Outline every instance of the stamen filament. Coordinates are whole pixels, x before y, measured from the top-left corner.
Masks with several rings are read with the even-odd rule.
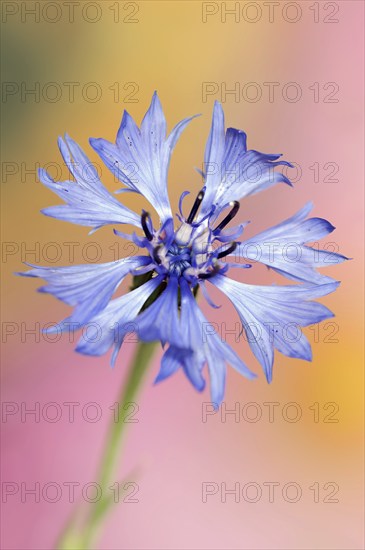
[[[224,257],[234,252],[237,247],[238,242],[233,242],[229,247],[223,250],[217,254],[217,259],[223,258]]]
[[[158,253],[163,247],[163,245],[161,244],[157,246],[156,246],[153,251],[153,258],[158,265],[159,265],[163,262],[162,261]]]
[[[233,201],[228,204],[232,207],[228,214],[215,229],[215,231],[219,231],[223,229],[225,226],[229,224],[231,220],[235,217],[240,207],[240,203],[237,201]]]
[[[152,242],[153,236],[148,226],[148,220],[151,224],[151,218],[149,213],[144,211],[143,212],[141,216],[141,222],[142,228],[145,234],[147,239]]]
[[[199,279],[208,279],[213,276],[220,272],[221,267],[218,262],[219,261],[215,261],[213,267],[213,269],[209,272],[199,274]]]
[[[190,224],[194,221],[194,219],[203,200],[205,193],[205,189],[202,189],[197,196],[194,203],[191,211],[186,221]]]

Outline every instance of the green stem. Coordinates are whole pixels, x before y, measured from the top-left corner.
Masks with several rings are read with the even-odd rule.
[[[126,405],[135,401],[142,382],[144,378],[155,348],[156,342],[147,343],[141,342],[138,345],[126,384],[122,386],[118,401],[119,405],[119,413],[110,426],[105,447],[105,451],[100,464],[97,484],[101,487],[102,494],[102,498],[93,504],[81,532],[77,532],[75,526],[75,518],[71,518],[63,532],[57,546],[58,550],[88,550],[91,546],[101,521],[106,513],[110,508],[112,500],[106,497],[108,486],[115,472],[126,430],[127,423],[125,423],[121,412]]]
[[[119,409],[121,409],[126,405],[133,402],[136,398],[147,369],[155,347],[155,342],[149,343],[139,342],[127,382],[125,387],[122,387],[118,401],[120,405]],[[119,414],[117,419],[118,421],[111,424],[108,436],[106,450],[99,471],[99,484],[103,489],[107,485],[113,475],[119,451],[127,423],[124,422],[123,414]]]

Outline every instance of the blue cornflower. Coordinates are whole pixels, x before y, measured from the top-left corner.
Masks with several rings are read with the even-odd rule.
[[[126,334],[134,329],[142,341],[158,341],[169,346],[164,353],[157,381],[163,380],[181,367],[196,389],[203,390],[205,386],[203,368],[208,365],[212,401],[218,405],[223,400],[227,362],[247,378],[255,376],[231,348],[211,327],[196,302],[196,294],[199,287],[210,305],[214,307],[205,284],[214,285],[230,299],[236,309],[252,351],[263,367],[267,380],[271,382],[275,348],[287,356],[308,360],[312,358],[310,344],[300,329],[334,316],[326,306],[312,300],[334,291],[340,283],[317,272],[315,268],[344,261],[344,256],[331,252],[315,250],[306,244],[317,240],[333,231],[334,227],[322,218],[307,218],[311,209],[310,203],[292,217],[248,240],[240,240],[246,223],[228,228],[239,211],[240,199],[266,189],[279,182],[292,183],[276,167],[292,165],[279,159],[281,155],[266,154],[247,149],[245,132],[231,128],[225,130],[223,107],[216,101],[204,161],[204,186],[199,192],[188,215],[183,215],[183,201],[188,192],[182,194],[179,205],[178,224],[174,224],[167,188],[167,176],[171,154],[181,133],[193,117],[183,119],[166,138],[166,121],[156,92],[139,129],[127,111],[123,116],[115,144],[99,138],[89,142],[113,174],[131,191],[145,196],[161,218],[159,227],[154,227],[150,214],[144,210],[140,216],[126,207],[106,190],[89,160],[79,146],[68,136],[58,139],[61,154],[75,181],[56,182],[43,170],[39,170],[42,183],[59,195],[66,204],[44,209],[43,214],[97,229],[105,225],[129,224],[139,228],[140,234],[126,235],[115,230],[115,234],[131,239],[143,253],[105,264],[61,267],[34,267],[23,275],[44,278],[49,284],[41,289],[74,307],[73,313],[53,330],[71,330],[91,324],[77,345],[77,351],[90,355],[102,355],[113,347],[112,362],[113,366]],[[226,276],[230,268],[248,269],[252,264],[240,262],[241,258],[258,261],[299,284],[263,286],[240,283]],[[134,275],[134,288],[124,296],[112,299],[114,292],[128,274]]]

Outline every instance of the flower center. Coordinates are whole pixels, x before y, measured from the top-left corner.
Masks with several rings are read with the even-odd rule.
[[[183,273],[187,268],[191,267],[191,248],[185,246],[181,246],[175,243],[173,243],[167,251],[166,258],[169,262],[169,266],[170,272],[175,274],[179,276],[183,274]]]
[[[144,244],[147,248],[155,265],[155,272],[169,276],[185,277],[193,286],[197,283],[199,279],[206,279],[220,272],[224,272],[228,269],[228,265],[222,265],[219,260],[232,253],[238,244],[233,240],[242,232],[240,228],[235,233],[227,235],[224,229],[237,213],[239,208],[239,203],[235,202],[229,204],[230,210],[221,222],[215,228],[211,227],[216,217],[213,209],[210,215],[198,222],[196,220],[199,209],[204,198],[205,188],[199,193],[187,218],[183,217],[181,210],[181,226],[175,231],[172,219],[165,223],[161,230],[154,230],[150,216],[147,212],[143,212],[141,219],[141,224],[145,234]],[[216,241],[220,243],[219,247],[213,245]]]

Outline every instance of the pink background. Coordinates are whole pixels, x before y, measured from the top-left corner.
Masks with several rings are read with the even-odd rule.
[[[86,143],[89,136],[114,139],[124,107],[139,121],[144,114],[154,89],[158,90],[170,128],[183,117],[203,113],[187,129],[174,153],[169,182],[173,207],[184,189],[199,190],[200,180],[193,168],[201,165],[214,99],[222,100],[228,125],[246,130],[250,148],[280,154],[300,165],[303,173],[293,189],[280,185],[242,203],[242,219],[250,219],[250,235],[296,212],[307,200],[314,200],[314,214],[329,219],[338,229],[324,241],[354,260],[325,271],[343,282],[339,290],[322,301],[336,313],[335,325],[305,330],[313,346],[314,360],[311,364],[277,355],[273,383],[268,386],[246,343],[226,338],[260,377],[251,383],[229,369],[225,402],[228,410],[253,402],[263,416],[256,422],[217,414],[202,422],[202,403],[209,400],[209,393],[197,394],[180,373],[159,386],[153,386],[160,355],[155,357],[139,403],[138,423],[131,424],[117,482],[128,474],[139,485],[138,503],[121,503],[107,520],[97,548],[110,549],[358,549],[363,548],[362,523],[363,403],[362,345],[363,229],[363,2],[356,1],[317,3],[319,22],[314,22],[313,2],[297,2],[300,18],[296,23],[293,3],[281,2],[271,23],[265,6],[256,23],[246,21],[256,16],[241,1],[239,14],[222,21],[222,2],[210,2],[215,13],[202,22],[203,5],[200,1],[173,2],[139,0],[137,14],[133,3],[119,2],[119,22],[114,21],[116,2],[98,2],[100,19],[92,23],[76,9],[73,24],[67,21],[67,9],[61,1],[62,18],[51,24],[56,12],[41,13],[39,23],[24,12],[7,16],[4,24],[3,81],[30,88],[39,82],[41,96],[22,96],[19,90],[5,100],[3,126],[3,161],[7,163],[3,175],[3,270],[6,283],[2,297],[4,357],[2,372],[2,400],[20,408],[57,402],[63,417],[52,424],[44,412],[38,423],[29,414],[23,422],[20,413],[3,417],[2,481],[19,485],[19,492],[3,503],[3,549],[52,549],[65,521],[74,508],[64,483],[77,481],[76,500],[81,500],[81,487],[93,482],[108,422],[135,344],[125,343],[114,371],[109,366],[109,357],[89,358],[75,354],[67,336],[54,343],[25,334],[24,330],[66,317],[68,308],[51,297],[35,293],[40,282],[12,276],[28,261],[45,265],[68,265],[67,242],[77,242],[75,262],[85,262],[85,245],[97,241],[103,254],[99,261],[112,261],[115,237],[107,227],[88,237],[88,229],[43,217],[38,210],[58,202],[27,170],[52,162],[61,165],[55,138],[66,131],[87,149],[93,162],[98,160]],[[261,499],[254,504],[228,494],[224,504],[221,490],[202,503],[202,483],[226,483],[227,488],[254,482],[263,490]],[[55,503],[29,496],[22,502],[21,482],[29,489],[35,484],[57,483],[63,489],[61,499]],[[236,103],[234,95],[221,96],[223,82],[229,90],[238,82],[241,91],[247,82],[256,82],[263,98],[253,103],[241,94]],[[209,318],[232,329],[236,320],[232,309],[218,294],[214,295],[225,306],[216,312],[202,305]],[[248,274],[233,274],[242,281],[271,282],[273,276],[257,266]],[[303,493],[298,503],[288,502],[282,497],[282,487],[289,482],[298,483]],[[296,82],[303,95],[296,103],[283,99],[282,90],[288,82]],[[95,401],[103,414],[95,424],[82,418],[81,409]],[[89,82],[96,82],[102,94],[99,101],[91,102],[80,91]],[[219,92],[202,101],[203,82],[215,82]],[[327,403],[336,403],[338,422],[325,422]],[[297,422],[289,422],[285,414],[295,414],[287,403],[295,402],[303,414]],[[53,81],[61,91],[60,101],[50,102],[52,89],[43,87]],[[66,402],[79,402],[73,423],[69,421]],[[333,103],[324,101],[333,88],[324,88],[330,81],[339,86]],[[76,82],[74,103],[69,100],[64,82]],[[267,482],[278,482],[274,502],[269,502]],[[330,162],[338,165],[337,182],[328,181]],[[273,423],[269,421],[267,402],[278,402]],[[278,82],[272,103],[265,82]],[[111,175],[102,178],[111,191],[118,188]],[[119,82],[120,100],[115,102],[110,87]],[[310,87],[318,81],[321,94],[317,103]],[[319,181],[315,183],[311,166],[317,162],[320,167]],[[58,262],[52,264],[52,245],[62,252]],[[338,485],[337,502],[323,502]],[[313,483],[320,485],[320,502],[314,502]],[[128,196],[128,204],[140,209],[142,202]],[[313,403],[319,403],[319,422],[314,421]],[[127,93],[136,90],[136,103],[128,103]],[[39,246],[39,258],[25,251]],[[95,17],[91,7],[86,17]]]

